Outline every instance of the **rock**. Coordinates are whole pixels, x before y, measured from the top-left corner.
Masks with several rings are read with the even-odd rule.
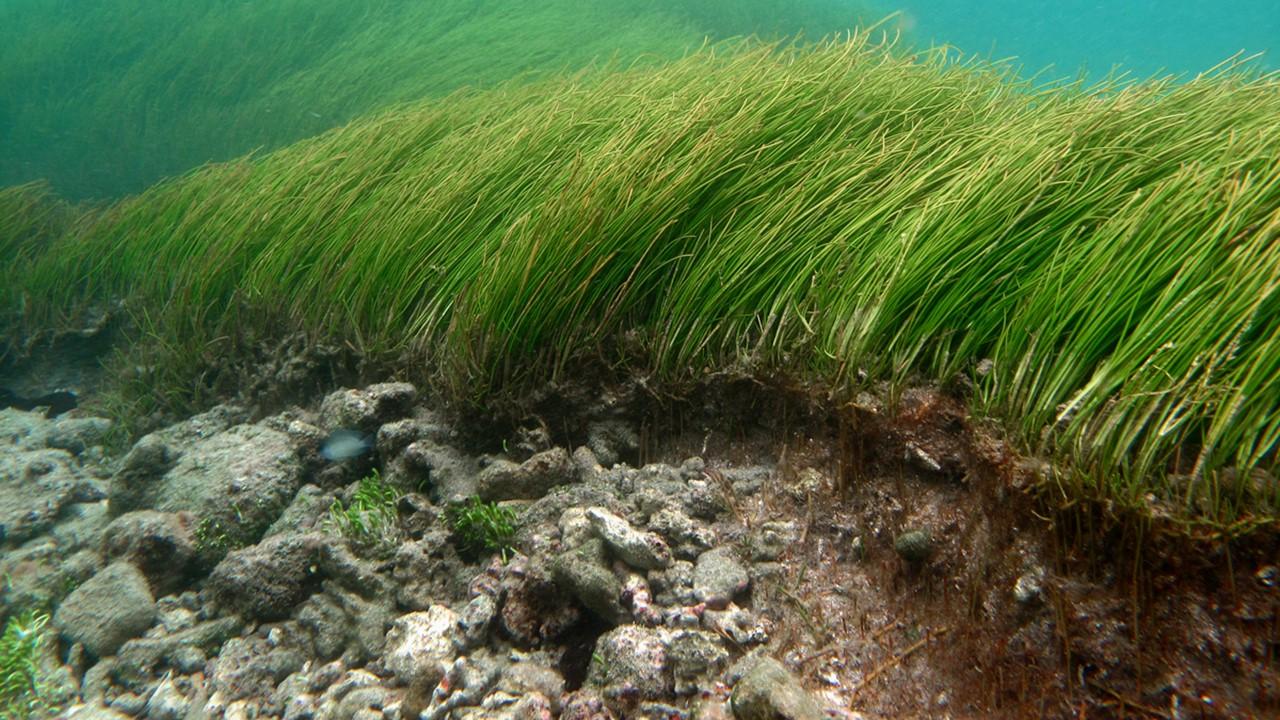
[[[565,681],[561,674],[548,666],[534,662],[517,662],[508,666],[497,681],[496,690],[517,697],[532,695],[539,695],[548,700],[548,708],[553,713],[559,713],[561,708],[560,700],[564,693]],[[531,717],[526,715],[518,717]]]
[[[562,546],[569,549],[579,547],[594,536],[591,522],[587,517],[585,509],[578,507],[573,507],[565,510],[562,514],[557,524],[560,534],[560,538]]]
[[[185,582],[187,572],[195,556],[190,516],[152,511],[137,511],[124,514],[111,522],[103,532],[102,551],[108,562],[124,560],[138,568],[148,579],[156,595],[163,596],[179,590]]]
[[[336,496],[330,492],[326,492],[316,485],[308,484],[301,487],[279,517],[264,533],[264,538],[276,535],[319,530],[323,520],[328,517],[328,512]]]
[[[363,389],[344,389],[329,394],[322,402],[319,414],[321,427],[327,431],[342,429],[358,430],[367,433],[373,433],[383,424],[406,417],[411,413],[418,396],[416,389],[412,384],[392,382],[371,385]]]
[[[587,515],[595,532],[618,558],[638,569],[658,569],[668,567],[671,562],[670,550],[660,536],[654,533],[647,533],[636,530],[624,519],[601,507],[592,507],[587,510]]]
[[[18,544],[50,530],[65,508],[76,503],[94,502],[104,497],[104,490],[97,481],[85,475],[72,455],[65,450],[47,449],[14,452],[0,446],[0,541]]]
[[[607,622],[615,625],[626,621],[628,614],[620,601],[623,588],[620,581],[607,566],[603,543],[598,540],[592,540],[580,547],[557,556],[550,564],[555,581],[563,587],[585,607]]]
[[[401,685],[407,685],[421,677],[435,677],[438,682],[456,655],[454,639],[458,632],[459,616],[447,607],[435,605],[424,612],[415,612],[404,615],[394,621],[386,637],[386,655],[383,663]]]
[[[110,702],[111,707],[119,710],[130,717],[137,717],[142,713],[146,705],[146,699],[137,693],[129,692],[123,692],[114,697]]]
[[[660,605],[692,605],[697,603],[693,587],[693,582],[695,567],[693,563],[685,560],[674,560],[670,567],[663,570],[652,571],[648,574],[655,602]]]
[[[587,445],[602,466],[612,466],[626,458],[633,457],[639,451],[639,435],[631,425],[620,420],[607,420],[589,424]]]
[[[554,448],[537,454],[518,465],[507,460],[497,460],[481,470],[476,480],[476,492],[483,500],[490,501],[518,499],[539,499],[555,486],[575,482],[577,478],[576,469],[567,451],[563,448]]]
[[[596,693],[590,690],[579,690],[569,695],[563,702],[564,707],[559,720],[616,720],[616,716],[608,709],[603,699]]]
[[[447,528],[438,528],[427,533],[419,540],[401,543],[397,548],[393,559],[392,578],[397,603],[403,608],[413,610],[425,610],[442,598],[466,598],[467,584],[470,576],[463,577],[464,565],[451,542]]]
[[[191,703],[189,699],[178,687],[174,679],[170,677],[163,680],[154,690],[146,703],[145,710],[147,720],[184,720]]]
[[[125,641],[140,635],[152,625],[156,617],[156,606],[145,576],[138,569],[125,562],[116,562],[100,571],[65,598],[55,614],[53,623],[72,642],[82,643],[94,656],[103,657],[114,654]]]
[[[922,530],[908,530],[897,536],[894,542],[894,549],[903,559],[910,563],[916,564],[926,562],[932,553],[932,542],[928,533]]]
[[[48,431],[45,440],[48,447],[62,449],[78,456],[88,448],[101,445],[111,428],[112,422],[108,419],[95,417],[73,418],[64,417],[57,420]]]
[[[269,639],[258,636],[232,638],[227,641],[212,664],[209,682],[213,692],[228,702],[249,698],[270,697],[275,687],[288,676],[302,668],[308,659],[298,648],[285,645],[274,645]]]
[[[694,520],[678,508],[672,507],[664,507],[656,512],[649,520],[648,527],[661,535],[674,547],[674,553],[677,558],[693,560],[714,544],[715,536],[711,529]]]
[[[119,649],[113,674],[123,682],[145,684],[163,667],[171,667],[187,674],[202,670],[208,653],[215,653],[228,640],[240,632],[240,621],[233,616],[201,623],[182,631],[160,637],[135,638],[124,643]]]
[[[144,473],[132,468],[127,457],[125,467],[112,478],[110,508],[114,516],[142,508],[167,512],[191,511],[198,519],[195,532],[198,541],[203,537],[205,542],[235,547],[255,542],[288,505],[299,487],[302,475],[301,463],[288,435],[261,425],[238,425],[211,436],[196,440],[158,477],[151,471]],[[133,457],[144,444],[159,442],[145,438],[129,454]],[[169,450],[160,453],[168,459]]]
[[[673,682],[668,662],[668,648],[662,630],[625,624],[603,634],[597,641],[586,681],[587,686],[600,689],[612,709],[619,712],[627,703],[639,700],[660,700],[673,693]]]
[[[390,464],[395,474],[404,478],[411,484],[426,489],[433,502],[447,504],[464,502],[476,493],[476,476],[479,471],[477,460],[449,446],[437,443],[429,439],[423,439],[411,443]]]
[[[746,590],[750,581],[747,569],[738,558],[734,549],[730,547],[721,547],[706,552],[699,556],[694,570],[693,585],[695,598],[700,602],[705,602],[709,608],[724,609],[739,594]]]
[[[471,599],[460,614],[458,625],[460,632],[460,641],[463,649],[470,649],[483,645],[499,611],[496,598],[490,594],[479,594]]]
[[[16,550],[0,552],[0,615],[17,614],[30,607],[50,607],[96,573],[103,566],[97,552],[82,550],[67,558],[61,556],[62,547],[53,539],[31,541]]]
[[[121,677],[143,678],[150,677],[160,666],[178,667],[183,664],[197,665],[203,663],[193,660],[194,656],[204,656],[205,652],[216,652],[222,644],[239,633],[241,626],[239,619],[231,616],[199,623],[189,628],[159,637],[145,637],[132,639],[124,643],[118,651],[116,674]]]
[[[540,645],[559,638],[574,627],[581,620],[582,614],[577,605],[571,602],[569,593],[564,592],[542,567],[534,566],[518,572],[511,568],[503,580],[502,591],[505,596],[500,613],[502,628],[515,644],[526,647]],[[609,612],[614,612],[617,608],[608,604]],[[603,590],[600,594],[606,594],[612,590]],[[602,548],[597,547],[597,552],[602,552]],[[608,580],[601,580],[604,585]]]
[[[70,720],[131,720],[131,716],[125,714],[116,709],[110,708],[95,703],[91,704],[74,705],[66,710],[65,719]]]
[[[1043,588],[1044,570],[1037,568],[1024,573],[1018,577],[1013,588],[1013,596],[1020,605],[1029,606],[1036,603],[1041,599]]]
[[[288,617],[295,607],[320,586],[314,568],[320,557],[322,546],[331,541],[330,537],[316,533],[273,536],[256,545],[231,552],[215,568],[209,578],[207,587],[214,601],[248,618],[267,621]]]
[[[384,716],[380,710],[389,703],[390,693],[381,685],[378,677],[365,670],[350,670],[325,690],[317,705],[316,720],[363,720],[367,718],[377,718],[381,720]]]
[[[708,609],[703,612],[702,621],[704,627],[731,639],[740,646],[745,646],[768,642],[768,633],[765,625],[750,612],[731,603],[724,611]]]
[[[603,468],[594,453],[588,448],[584,446],[580,446],[573,451],[572,459],[579,477],[585,480],[591,479],[603,472]]]
[[[767,562],[776,561],[799,536],[799,530],[794,522],[769,521],[761,525],[752,542],[752,560],[756,562]]]
[[[674,682],[674,692],[681,696],[697,694],[704,691],[709,692],[724,670],[730,655],[715,634],[694,630],[685,630],[674,633],[669,642],[668,655]]]
[[[823,720],[825,715],[820,706],[800,684],[799,680],[778,661],[766,657],[757,661],[734,686],[731,698],[732,709],[736,720]]]
[[[332,581],[325,581],[323,592],[312,595],[296,612],[298,623],[309,635],[316,656],[324,660],[340,658],[349,666],[360,665],[381,654],[385,646],[387,632],[393,621],[392,602],[390,595],[368,598],[362,596],[357,592],[345,589]]]

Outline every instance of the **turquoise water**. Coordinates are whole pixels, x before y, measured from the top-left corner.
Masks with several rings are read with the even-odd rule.
[[[1071,75],[1084,69],[1092,76],[1103,75],[1117,65],[1139,77],[1165,73],[1191,75],[1206,70],[1237,53],[1264,53],[1259,65],[1269,69],[1280,68],[1280,0],[996,0],[898,0],[892,4],[903,13],[904,23],[918,42],[953,45],[967,53],[976,53],[988,57],[1016,57],[1025,74],[1051,67],[1054,74]]]
[[[757,33],[769,37],[799,33],[811,39],[895,12],[910,46],[949,45],[970,56],[1013,60],[1022,73],[1051,79],[1084,72],[1097,79],[1118,66],[1136,79],[1169,72],[1188,78],[1240,53],[1267,53],[1254,64],[1267,70],[1280,67],[1280,0],[1109,0],[552,0],[274,0],[265,3],[234,0],[0,0],[0,187],[45,179],[61,194],[72,199],[116,198],[210,161],[227,160],[256,149],[272,150],[400,102],[443,96],[461,87],[487,87],[514,77],[549,76],[613,58],[622,65],[673,59],[711,38]]]

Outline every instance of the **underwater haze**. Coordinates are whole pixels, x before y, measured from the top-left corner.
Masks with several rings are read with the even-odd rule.
[[[1195,74],[1241,52],[1262,53],[1280,45],[1280,5],[1271,0],[1214,3],[1191,0],[1062,1],[782,0],[386,0],[370,3],[341,0],[277,0],[266,4],[211,0],[83,0],[0,0],[0,187],[46,179],[59,194],[73,200],[118,198],[207,162],[280,147],[398,103],[442,96],[458,89],[577,70],[602,61],[626,64],[672,60],[711,40],[741,35],[822,37],[898,13],[886,26],[904,30],[904,46],[950,45],[967,55],[1015,59],[1025,75],[1053,66],[1048,77],[1069,76],[1084,68],[1097,78],[1118,65],[1140,78],[1160,72]],[[1258,66],[1276,67],[1269,55]]]
[[[908,27],[920,42],[953,45],[967,53],[1016,58],[1023,71],[1033,73],[1052,67],[1052,74],[1074,74],[1081,69],[1094,76],[1118,68],[1140,78],[1162,73],[1191,74],[1202,72],[1238,53],[1249,55],[1261,53],[1260,67],[1277,68],[1276,48],[1280,46],[1280,4],[1272,0],[1234,0],[1228,3],[1199,0],[1001,0],[960,1],[952,0],[908,0],[897,2],[894,9],[902,11]]]

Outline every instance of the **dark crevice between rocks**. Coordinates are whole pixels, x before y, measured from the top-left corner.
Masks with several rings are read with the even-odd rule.
[[[583,619],[570,628],[559,641],[565,648],[557,668],[564,677],[566,693],[581,689],[585,682],[593,659],[594,651],[600,636],[612,629],[613,625],[599,618],[592,613],[583,613]]]

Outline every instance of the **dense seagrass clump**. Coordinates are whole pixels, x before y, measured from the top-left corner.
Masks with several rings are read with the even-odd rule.
[[[124,297],[153,323],[155,335],[176,348],[246,331],[279,332],[277,321],[347,340],[367,353],[404,357],[436,371],[442,388],[474,399],[521,381],[553,378],[571,362],[629,334],[646,370],[671,380],[726,367],[784,371],[851,390],[863,379],[947,378],[979,366],[976,403],[1003,417],[1028,444],[1067,460],[1069,490],[1138,505],[1148,493],[1176,500],[1193,517],[1251,522],[1276,516],[1276,482],[1226,484],[1219,470],[1272,472],[1280,429],[1280,175],[1280,78],[1231,68],[1185,81],[1039,87],[1015,81],[999,67],[890,50],[864,34],[808,46],[714,45],[672,64],[505,87],[399,109],[262,157],[209,167],[122,202],[59,242],[22,278],[30,323],[82,304]]]

